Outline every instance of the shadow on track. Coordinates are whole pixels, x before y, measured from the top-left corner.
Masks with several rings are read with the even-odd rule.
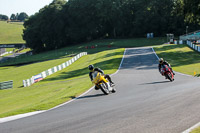
[[[94,94],[96,95],[91,95],[83,96],[76,99],[79,99],[92,98],[94,97],[107,96],[104,94]]]
[[[156,82],[144,83],[140,85],[151,84],[158,84],[172,82],[170,81],[158,81],[160,82]]]

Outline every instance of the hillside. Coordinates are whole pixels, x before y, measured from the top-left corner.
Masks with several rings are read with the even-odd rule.
[[[0,44],[4,44],[19,43],[24,43],[26,42],[22,39],[23,29],[23,24],[18,22],[16,23],[7,23],[7,21],[0,21]]]

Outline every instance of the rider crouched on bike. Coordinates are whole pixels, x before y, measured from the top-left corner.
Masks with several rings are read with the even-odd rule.
[[[93,65],[89,65],[88,67],[90,71],[89,76],[92,82],[93,78],[93,75],[92,77],[93,72],[97,71],[104,75],[105,78],[108,79],[108,80],[111,84],[111,86],[114,86],[114,84],[111,79],[111,78],[108,74],[104,74],[103,70],[102,70],[99,68],[94,68],[94,66]],[[97,91],[99,89],[96,85],[95,88]]]
[[[159,71],[162,75],[161,70],[162,66],[165,65],[166,65],[170,68],[174,75],[175,75],[175,74],[170,65],[167,61],[162,58],[160,58],[159,61],[159,66],[158,64]]]

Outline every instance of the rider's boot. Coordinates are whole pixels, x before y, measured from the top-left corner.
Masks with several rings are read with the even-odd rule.
[[[111,87],[115,86],[115,85],[111,80],[110,85],[111,83]]]
[[[173,74],[174,76],[175,74],[174,72],[171,67],[171,70]]]

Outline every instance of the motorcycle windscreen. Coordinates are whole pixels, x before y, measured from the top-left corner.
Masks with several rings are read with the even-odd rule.
[[[93,82],[96,83],[98,83],[99,79],[99,75],[100,76],[98,72],[96,72],[96,71],[92,73],[93,78]]]

